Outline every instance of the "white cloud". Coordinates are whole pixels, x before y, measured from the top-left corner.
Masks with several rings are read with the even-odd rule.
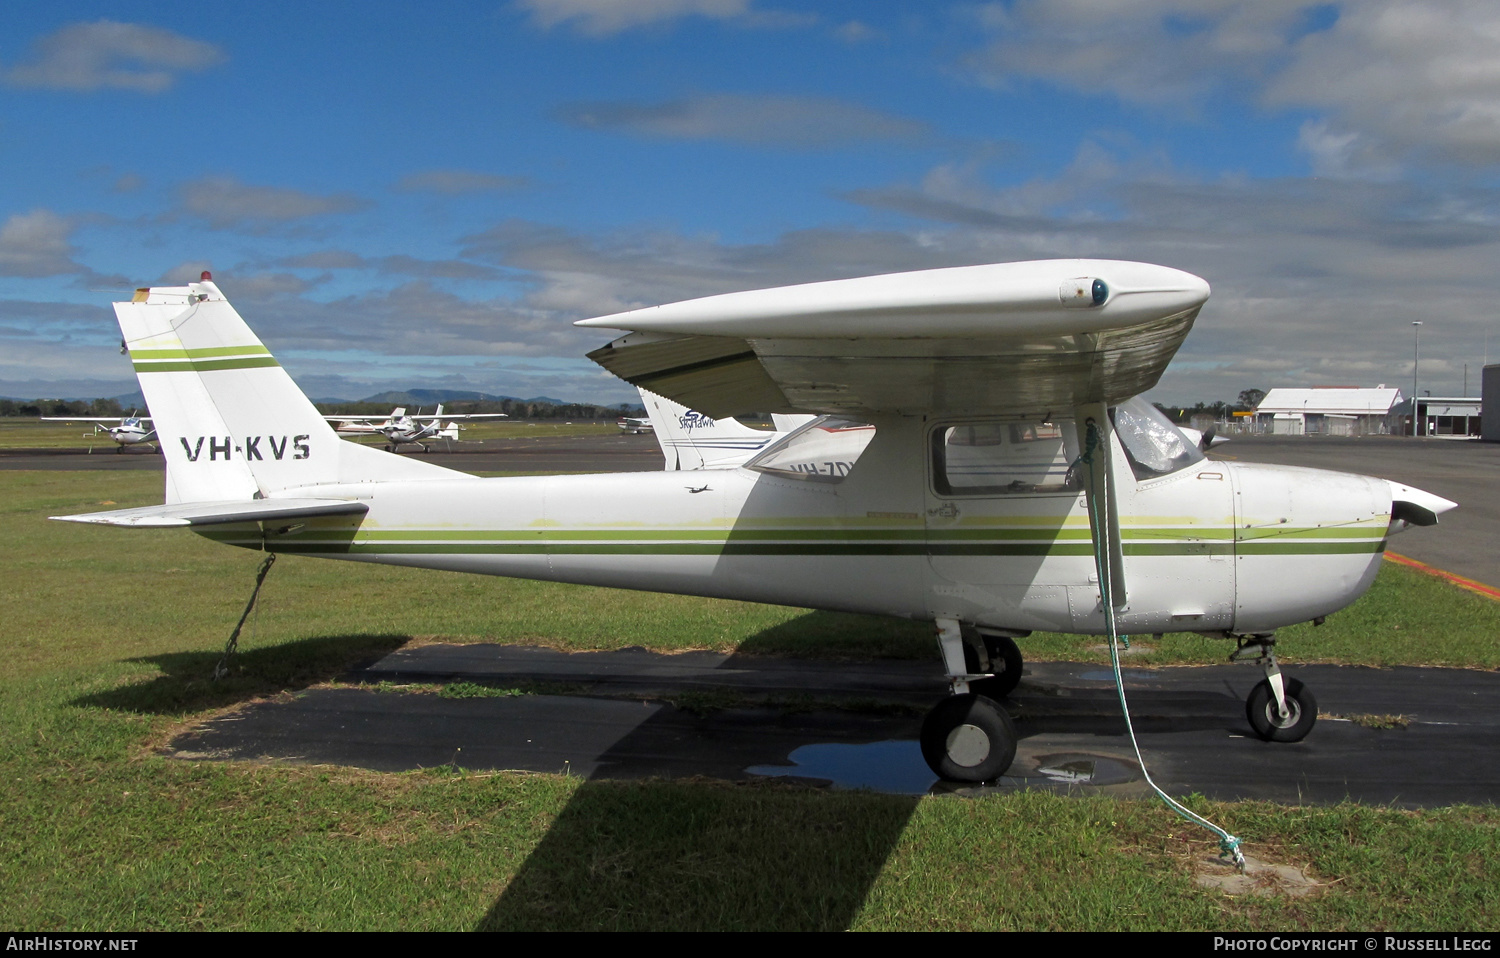
[[[833,30],[833,35],[841,41],[852,45],[884,38],[885,34],[881,31],[860,20],[850,20],[840,25]]]
[[[1319,2],[1301,0],[1021,0],[1011,5],[987,5],[978,15],[989,41],[965,63],[983,81],[1002,88],[1037,79],[1091,94],[1106,94],[1165,110],[1200,109],[1212,95],[1238,97],[1267,108],[1319,109],[1324,114],[1303,127],[1302,146],[1321,175],[1389,176],[1400,156],[1431,157],[1491,167],[1500,159],[1500,6],[1485,0]]]
[[[1263,74],[1285,51],[1288,35],[1305,21],[1308,10],[1316,5],[1306,0],[1139,0],[1125,4],[1108,0],[1020,0],[1012,5],[991,4],[980,11],[980,23],[991,36],[990,42],[967,62],[983,79],[1005,86],[1020,78],[1045,79],[1089,93],[1108,92],[1139,103],[1174,104],[1192,101],[1223,85]]]
[[[743,17],[750,13],[750,0],[517,0],[516,7],[529,14],[535,25],[545,29],[566,25],[587,36],[598,37],[613,35],[629,29],[695,16],[720,20]]]
[[[1474,378],[1490,327],[1500,354],[1500,325],[1493,318],[1500,282],[1492,264],[1500,258],[1500,190],[1488,187],[1422,185],[1354,179],[1198,178],[1155,164],[1139,165],[1098,156],[1101,148],[1089,147],[1059,176],[1001,188],[986,184],[983,168],[939,167],[915,183],[852,193],[848,198],[872,207],[896,211],[941,225],[926,232],[950,253],[997,261],[1076,256],[1141,260],[1187,269],[1210,280],[1214,296],[1155,395],[1178,401],[1233,399],[1240,389],[1282,385],[1410,381],[1411,320],[1423,319],[1424,379],[1430,356],[1433,392],[1459,392],[1464,361]]]
[[[572,104],[557,111],[560,119],[585,128],[619,130],[639,135],[670,139],[711,140],[802,149],[823,149],[876,140],[918,141],[929,133],[924,123],[833,98],[721,94],[697,96],[654,104],[615,101]]]
[[[282,258],[275,265],[290,269],[309,269],[332,270],[340,269],[369,270],[382,275],[405,275],[436,279],[491,280],[501,278],[494,268],[460,260],[427,260],[400,254],[375,257],[365,257],[346,250],[331,249]]]
[[[179,189],[180,212],[204,219],[212,229],[243,229],[254,232],[312,217],[354,212],[370,206],[369,202],[347,193],[321,195],[283,187],[248,185],[228,176],[210,176],[183,184]]]
[[[223,62],[227,57],[214,45],[159,28],[104,20],[69,25],[35,42],[29,58],[5,72],[5,81],[12,86],[83,91],[110,88],[157,94],[170,88],[181,73],[202,71]]]
[[[498,175],[474,171],[449,169],[421,171],[406,175],[396,184],[395,189],[402,192],[432,192],[451,195],[486,192],[502,192],[518,190],[527,187],[530,181],[524,177]]]
[[[71,221],[50,211],[40,209],[28,213],[11,215],[0,228],[0,276],[27,277],[41,277],[87,272],[86,268],[72,260],[75,250],[70,238],[75,226]]]
[[[1366,0],[1343,4],[1338,21],[1330,29],[1305,36],[1295,43],[1293,61],[1274,77],[1264,93],[1268,104],[1327,109],[1334,128],[1380,139],[1416,153],[1434,152],[1466,162],[1494,165],[1500,155],[1500,8],[1493,3],[1458,0],[1415,4],[1398,0]]]

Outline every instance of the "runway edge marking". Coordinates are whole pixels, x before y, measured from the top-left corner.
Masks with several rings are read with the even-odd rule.
[[[1399,554],[1388,551],[1384,554],[1386,559],[1399,563],[1445,580],[1465,589],[1493,600],[1500,601],[1500,589],[1495,588]]]

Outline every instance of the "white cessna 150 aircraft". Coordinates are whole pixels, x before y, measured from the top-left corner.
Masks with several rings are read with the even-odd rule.
[[[952,268],[728,294],[593,319],[579,325],[630,331],[589,356],[624,379],[713,417],[758,412],[822,414],[733,469],[586,476],[479,478],[341,441],[211,281],[142,290],[115,310],[167,455],[165,505],[57,518],[122,526],[177,527],[250,549],[898,616],[934,622],[952,693],[931,711],[920,734],[925,758],[942,778],[983,782],[1003,774],[1015,755],[1016,731],[999,703],[1020,680],[1019,639],[1034,629],[1093,634],[1193,631],[1237,640],[1237,654],[1258,652],[1267,674],[1247,700],[1249,724],[1264,739],[1303,738],[1317,719],[1313,695],[1275,666],[1274,630],[1334,613],[1359,597],[1375,576],[1390,532],[1431,523],[1454,503],[1386,480],[1319,470],[1209,460],[1139,394],[1155,384],[1210,294],[1203,279],[1171,268],[1119,261],[1063,260]]]
[[[405,407],[396,407],[388,417],[339,415],[325,415],[323,419],[334,424],[335,431],[341,434],[364,435],[380,435],[386,438],[388,451],[395,452],[401,445],[418,444],[424,452],[428,452],[427,440],[440,439],[456,440],[458,436],[457,420],[509,418],[507,414],[443,414],[442,404],[438,404],[435,413],[430,415],[408,415]],[[446,426],[441,422],[445,418],[449,420]]]
[[[133,414],[127,417],[41,417],[41,421],[64,422],[81,422],[93,424],[95,432],[104,431],[117,445],[116,453],[123,452],[124,447],[154,441],[157,432],[152,427],[152,419],[148,417],[138,417]]]

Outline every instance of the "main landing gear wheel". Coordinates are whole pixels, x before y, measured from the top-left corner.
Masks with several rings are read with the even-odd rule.
[[[974,783],[991,781],[1004,773],[1014,761],[1018,736],[1009,715],[989,697],[970,693],[952,696],[942,701],[928,714],[923,723],[920,741],[923,756],[935,774],[946,780]]]
[[[1283,678],[1287,715],[1279,715],[1269,680],[1262,680],[1253,688],[1246,701],[1246,714],[1252,729],[1262,740],[1280,742],[1297,742],[1306,737],[1314,726],[1317,716],[1317,704],[1313,695],[1296,678]]]
[[[1004,699],[1012,693],[1020,682],[1023,666],[1022,653],[1015,641],[1009,637],[986,635],[982,637],[989,659],[989,669],[981,668],[974,650],[966,643],[964,649],[966,666],[970,673],[993,672],[994,677],[970,681],[969,686],[971,691],[997,701]]]

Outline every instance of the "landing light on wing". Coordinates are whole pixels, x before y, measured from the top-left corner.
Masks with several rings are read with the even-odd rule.
[[[1089,308],[1102,305],[1109,297],[1109,287],[1101,278],[1081,277],[1064,283],[1059,290],[1060,301],[1065,307],[1078,308]]]

